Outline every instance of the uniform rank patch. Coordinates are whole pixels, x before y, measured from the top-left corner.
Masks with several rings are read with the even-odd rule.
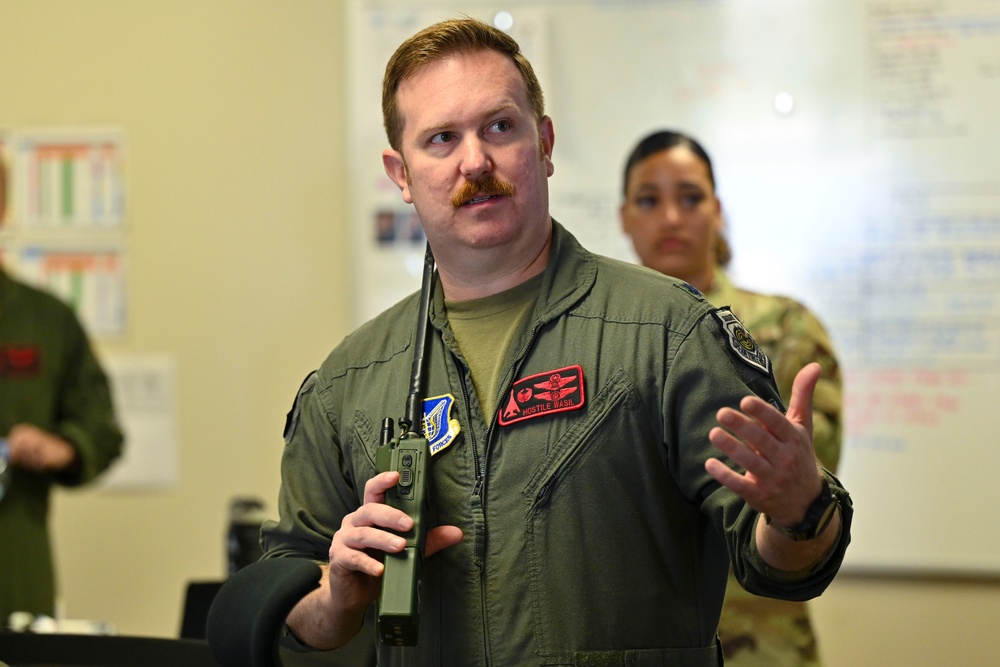
[[[744,326],[732,312],[729,308],[720,308],[714,312],[727,336],[731,348],[741,360],[766,374],[770,373],[770,361],[764,352],[757,344]]]
[[[686,282],[682,282],[678,284],[684,289],[693,295],[701,299],[705,297],[697,288],[690,284]]]
[[[424,434],[428,441],[430,452],[432,456],[450,445],[458,435],[461,429],[458,419],[451,419],[451,410],[455,400],[453,395],[449,394],[423,400],[423,418]]]
[[[580,409],[585,404],[583,371],[579,365],[575,365],[530,376],[516,381],[511,388],[508,398],[498,416],[499,423],[503,426],[508,426],[517,422],[556,413]]]

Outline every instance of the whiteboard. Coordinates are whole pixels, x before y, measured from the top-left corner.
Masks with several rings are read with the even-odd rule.
[[[349,109],[356,322],[364,321],[418,287],[423,247],[413,217],[382,170],[381,79],[386,61],[399,42],[430,23],[463,13],[492,22],[499,10],[511,12],[515,36],[537,71],[555,127],[555,174],[550,180],[551,213],[592,250],[635,262],[617,219],[624,158],[638,139],[655,129],[678,128],[699,138],[712,156],[734,256],[732,272],[737,283],[752,289],[794,296],[816,311],[831,331],[845,372],[845,439],[840,473],[856,504],[855,524],[845,569],[878,573],[1000,575],[1000,485],[993,480],[1000,467],[1000,76],[1000,4],[995,0],[635,0],[464,2],[441,6],[418,1],[353,0],[349,12]],[[790,112],[775,101],[792,100]]]

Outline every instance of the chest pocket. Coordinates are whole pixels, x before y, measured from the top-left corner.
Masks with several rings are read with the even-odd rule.
[[[714,637],[714,628],[706,630],[686,603],[699,595],[692,572],[698,569],[700,540],[694,537],[706,527],[697,507],[682,495],[664,461],[663,446],[655,435],[640,396],[624,372],[618,372],[594,395],[585,417],[564,433],[524,490],[527,556],[535,628],[542,656],[569,656],[567,649],[622,647],[657,649],[669,644],[702,645]],[[653,659],[640,651],[627,654],[578,654],[583,661],[564,664],[715,665],[699,658],[692,662],[672,662],[673,655]],[[616,612],[621,609],[649,610],[646,624]],[[615,601],[610,605],[593,604],[603,598]],[[561,567],[546,567],[556,561]]]

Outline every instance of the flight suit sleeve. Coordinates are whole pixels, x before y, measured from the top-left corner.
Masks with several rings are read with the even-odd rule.
[[[340,441],[318,374],[314,372],[307,377],[300,388],[286,420],[281,467],[281,485],[278,504],[279,520],[264,522],[261,539],[265,558],[284,557],[304,557],[326,563],[333,534],[339,529],[344,516],[359,507],[359,494],[353,483],[341,452]]]
[[[767,567],[756,548],[755,525],[758,514],[738,495],[715,481],[704,469],[705,461],[714,456],[736,470],[740,468],[712,445],[707,434],[717,424],[716,413],[723,406],[738,408],[739,400],[753,393],[785,411],[768,362],[763,362],[746,339],[738,321],[725,320],[723,308],[703,316],[687,336],[677,337],[666,379],[664,394],[664,415],[669,465],[686,496],[699,503],[703,513],[723,539],[736,577],[747,590],[755,594],[793,600],[809,599],[821,593],[839,568],[850,534],[850,514],[846,511],[841,538],[829,558],[814,571],[790,576]]]
[[[63,332],[67,336],[68,344],[64,375],[61,379],[53,431],[74,445],[78,462],[70,472],[56,476],[56,481],[73,487],[91,481],[108,468],[121,453],[124,438],[115,415],[109,380],[97,359],[81,326],[71,312],[67,316]]]

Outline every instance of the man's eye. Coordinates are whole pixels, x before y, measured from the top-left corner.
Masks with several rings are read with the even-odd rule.
[[[511,128],[511,124],[509,120],[499,120],[492,124],[490,128],[493,131],[501,133],[507,133]]]
[[[447,132],[441,132],[432,136],[430,142],[431,143],[438,144],[449,143],[454,137],[454,133],[445,131]]]
[[[652,196],[639,196],[635,201],[636,206],[642,209],[649,209],[654,208],[657,202],[656,198]]]

